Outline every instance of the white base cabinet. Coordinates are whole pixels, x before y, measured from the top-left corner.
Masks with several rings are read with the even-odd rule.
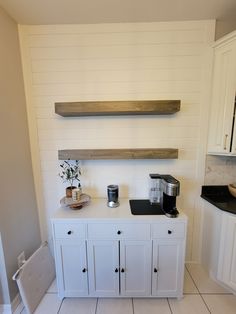
[[[228,214],[223,216],[223,220],[221,234],[221,239],[220,246],[218,272],[217,276],[219,280],[231,289],[236,293],[236,219],[235,215]]]
[[[61,210],[63,214],[52,219],[58,291],[59,297],[97,297],[182,297],[183,289],[186,232],[187,218],[182,214],[180,218],[170,219],[164,216],[145,216],[136,218],[127,214],[121,220],[121,211],[116,211],[120,219],[115,219],[116,215],[109,219],[94,219],[92,214],[84,219],[82,214],[67,214]],[[126,210],[129,214],[129,206]]]
[[[236,294],[236,217],[235,215],[221,210],[206,201],[204,203],[204,217],[203,234],[202,257],[202,263],[212,278],[220,283],[225,288],[227,288],[235,294]]]

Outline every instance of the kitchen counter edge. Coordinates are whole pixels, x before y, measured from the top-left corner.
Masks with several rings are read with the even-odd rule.
[[[227,185],[204,185],[203,187],[202,185],[201,197],[205,200],[219,209],[228,213],[235,214],[236,216],[236,198],[235,198],[229,193]]]
[[[170,222],[179,221],[186,221],[187,217],[182,211],[177,218],[169,218],[164,215],[132,215],[129,203],[129,199],[119,199],[120,204],[121,205],[115,208],[111,208],[107,206],[107,200],[104,198],[92,198],[91,202],[87,205],[82,208],[77,210],[71,209],[67,207],[62,207],[58,208],[52,216],[51,220],[54,221],[62,220],[66,219],[70,220],[82,220],[85,222],[86,220],[90,221],[94,220],[96,221],[101,219],[110,221],[114,220],[116,221],[120,219],[135,222],[148,222],[161,221],[166,223]]]

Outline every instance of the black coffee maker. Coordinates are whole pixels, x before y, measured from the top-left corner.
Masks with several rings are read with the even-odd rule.
[[[164,213],[167,217],[173,218],[177,217],[179,213],[176,207],[176,198],[179,194],[180,190],[180,182],[170,175],[150,174],[151,181],[150,196],[150,201],[151,205],[160,205],[161,208]]]

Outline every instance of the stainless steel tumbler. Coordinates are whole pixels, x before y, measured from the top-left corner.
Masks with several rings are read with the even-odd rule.
[[[108,185],[107,188],[107,195],[108,199],[107,203],[108,207],[118,207],[119,205],[119,199],[118,201],[119,193],[119,189],[118,185]]]

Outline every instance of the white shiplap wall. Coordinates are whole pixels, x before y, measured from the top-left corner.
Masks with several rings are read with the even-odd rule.
[[[111,183],[120,185],[120,197],[148,198],[148,173],[170,173],[181,181],[181,195],[178,199],[178,205],[189,217],[187,260],[193,260],[198,258],[200,210],[198,204],[200,187],[203,182],[204,153],[206,121],[208,110],[208,96],[211,59],[209,52],[209,44],[214,39],[214,21],[181,22],[84,25],[44,26],[20,26],[20,35],[26,91],[33,164],[37,190],[43,238],[50,237],[50,217],[59,205],[59,199],[64,195],[64,187],[57,175],[59,171],[59,163],[57,159],[58,149],[81,148],[111,148],[170,147],[179,148],[179,160],[155,160],[83,161],[81,165],[83,173],[82,180],[83,189],[93,197],[106,197],[106,186]],[[62,118],[54,113],[54,102],[102,100],[143,100],[167,99],[181,99],[181,111],[174,116],[145,116]]]

